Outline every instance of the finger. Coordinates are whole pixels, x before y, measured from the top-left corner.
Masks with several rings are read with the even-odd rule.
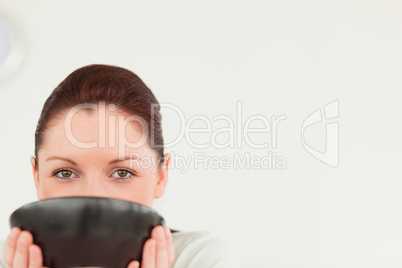
[[[43,263],[42,254],[42,252],[39,246],[34,244],[33,244],[29,246],[29,264],[28,268],[41,268]]]
[[[172,237],[170,229],[166,226],[164,226],[165,232],[165,237],[167,249],[168,263],[169,265],[173,263],[174,259],[174,250],[173,246]]]
[[[13,261],[16,248],[17,244],[17,241],[21,231],[20,228],[16,227],[13,227],[9,236],[8,237],[4,246],[4,260],[6,264],[10,267],[14,266],[13,265]]]
[[[156,226],[153,230],[153,236],[156,240],[156,268],[164,268],[168,266],[168,262],[167,249],[166,243],[165,234],[163,226]]]
[[[130,263],[127,268],[139,268],[139,262],[136,260],[131,262]]]
[[[141,268],[155,268],[155,260],[156,244],[156,240],[152,238],[151,238],[147,240],[144,246],[143,256],[142,257]]]
[[[23,268],[28,267],[28,261],[29,261],[28,257],[29,255],[28,248],[33,242],[33,238],[30,232],[29,232],[25,230],[23,231],[22,231],[19,237],[17,242],[17,246],[13,262],[13,267]]]

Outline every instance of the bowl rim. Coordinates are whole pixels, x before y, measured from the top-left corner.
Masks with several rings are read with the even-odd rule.
[[[65,199],[72,199],[81,200],[85,199],[98,200],[107,200],[107,202],[119,202],[131,205],[137,207],[141,208],[141,210],[149,212],[164,219],[155,209],[146,206],[138,203],[121,199],[104,197],[90,196],[62,196],[64,197],[60,197],[50,198],[34,201],[21,206],[15,210],[14,210],[10,216],[10,218],[19,211],[21,211],[37,205],[40,203],[40,204],[44,203],[55,202]]]

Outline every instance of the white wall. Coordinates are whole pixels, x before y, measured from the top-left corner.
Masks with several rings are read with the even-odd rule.
[[[216,169],[191,166],[185,173],[177,167],[170,170],[167,194],[156,206],[171,227],[186,230],[208,229],[231,245],[238,254],[244,267],[394,267],[402,265],[401,168],[401,123],[402,1],[204,1],[200,2],[142,1],[8,1],[0,0],[0,11],[10,16],[23,32],[26,46],[26,59],[17,73],[0,85],[0,168],[0,235],[5,238],[8,234],[8,217],[14,209],[36,199],[29,158],[34,151],[34,132],[43,103],[54,87],[76,68],[93,63],[105,63],[125,67],[137,73],[154,92],[159,101],[178,105],[188,118],[201,113],[211,119],[216,115],[225,114],[236,120],[236,103],[241,100],[243,121],[256,113],[266,117],[285,115],[287,119],[278,124],[276,148],[254,149],[244,143],[241,147],[221,149],[196,149],[184,140],[165,151],[192,158],[196,152],[204,152],[206,156],[233,157],[235,153],[264,157],[271,151],[286,159],[286,169]],[[301,127],[304,120],[315,111],[336,100],[339,100],[339,116],[330,122],[339,122],[339,166],[334,168],[316,159],[305,150],[301,141]],[[311,126],[305,132],[306,142],[312,147],[323,150],[325,146],[325,121]],[[171,139],[178,133],[178,119],[172,111],[164,109],[164,131],[166,140]],[[249,135],[255,143],[263,143],[271,138],[270,133]],[[209,141],[207,134],[193,135],[196,142]],[[217,122],[211,127],[215,130],[227,125]],[[255,122],[254,127],[262,126],[261,122]]]

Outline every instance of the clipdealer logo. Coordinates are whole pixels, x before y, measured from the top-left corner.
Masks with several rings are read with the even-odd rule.
[[[207,149],[211,148],[220,149],[240,149],[245,147],[253,149],[258,149],[277,148],[278,142],[278,133],[279,125],[288,118],[286,115],[273,115],[269,118],[261,114],[254,114],[244,119],[242,102],[237,100],[235,116],[231,116],[227,114],[220,114],[210,118],[200,114],[191,116],[187,118],[182,110],[175,105],[167,103],[161,103],[160,107],[171,110],[179,120],[180,124],[177,128],[178,133],[173,140],[166,141],[165,148],[172,148],[183,140],[194,149]],[[286,169],[287,165],[286,158],[273,151],[265,151],[263,156],[252,155],[250,152],[243,153],[236,151],[230,155],[226,152],[224,156],[210,155],[198,150],[191,155],[181,155],[171,151],[171,159],[169,165],[174,169],[179,169],[183,173],[191,166],[196,169]],[[196,138],[206,134],[209,141],[202,143],[196,142]],[[197,128],[192,125],[196,122],[201,123],[206,127]],[[225,125],[225,127],[215,127],[219,123]],[[259,123],[259,128],[255,127],[255,123]],[[198,134],[195,138],[191,134]],[[258,140],[255,135],[260,135]],[[228,138],[222,139],[222,136]]]
[[[170,153],[169,167],[186,172],[191,165],[196,169],[276,169],[283,170],[287,168],[286,158],[277,152],[268,150],[264,156],[253,155],[249,152],[241,153],[236,150],[230,158],[227,154],[222,156],[212,155],[207,155],[199,150],[212,148],[219,149],[240,149],[245,145],[252,149],[276,149],[278,144],[278,129],[281,122],[286,120],[287,116],[283,114],[279,116],[273,115],[269,118],[260,114],[253,114],[247,118],[243,118],[242,102],[237,100],[235,117],[224,114],[220,114],[210,118],[204,115],[197,114],[186,118],[185,114],[178,106],[168,103],[162,103],[151,107],[152,117],[156,107],[172,110],[179,119],[178,133],[173,140],[165,141],[164,148],[173,148],[184,140],[192,148],[198,150],[192,155],[181,155],[174,152]],[[139,168],[153,168],[154,173],[157,169],[159,160],[154,157],[146,157],[139,154],[137,149],[149,144],[153,148],[157,148],[161,145],[154,144],[152,120],[150,129],[145,119],[137,115],[124,116],[117,112],[113,103],[106,106],[104,102],[99,102],[99,105],[91,103],[81,104],[71,108],[65,119],[65,134],[70,143],[78,147],[88,149],[98,147],[103,148],[107,147],[118,149],[119,158],[123,159],[127,157],[127,151],[130,156],[130,165]],[[324,117],[326,122],[326,138],[325,151],[321,152],[308,145],[305,140],[305,129],[324,120],[320,108],[307,117],[302,124],[301,131],[301,142],[306,151],[322,162],[333,167],[337,167],[339,163],[339,122],[331,122],[339,116],[339,100],[327,104],[324,108]],[[81,110],[96,110],[98,117],[99,128],[97,141],[87,142],[81,141],[74,136],[72,125],[73,115]],[[127,126],[132,123],[141,126],[140,140],[132,143],[125,135]],[[196,141],[202,135],[208,135],[208,141],[201,143]],[[195,122],[202,122],[205,127],[193,127]],[[219,121],[227,127],[212,127]],[[261,134],[258,139],[252,139],[252,135]],[[260,123],[258,128],[251,126],[256,122]],[[227,138],[222,143],[222,136]],[[195,139],[193,134],[198,134]]]
[[[332,167],[338,167],[339,163],[339,122],[333,120],[339,118],[339,100],[336,100],[324,106],[324,119],[320,108],[315,111],[305,119],[302,125],[301,132],[301,141],[303,146],[307,152],[320,161]],[[318,150],[313,148],[306,143],[305,138],[305,129],[314,124],[321,123],[324,121],[325,117],[325,126],[326,130],[325,143],[325,150],[322,152]]]

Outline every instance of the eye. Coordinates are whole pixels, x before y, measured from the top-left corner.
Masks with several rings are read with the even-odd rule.
[[[118,180],[126,181],[131,179],[136,175],[135,172],[127,170],[128,169],[120,169],[116,171],[112,174],[112,177],[116,178]]]
[[[54,177],[59,180],[64,181],[70,180],[72,178],[78,177],[71,171],[67,169],[60,169],[56,171],[51,175]],[[73,176],[75,175],[75,177]]]

